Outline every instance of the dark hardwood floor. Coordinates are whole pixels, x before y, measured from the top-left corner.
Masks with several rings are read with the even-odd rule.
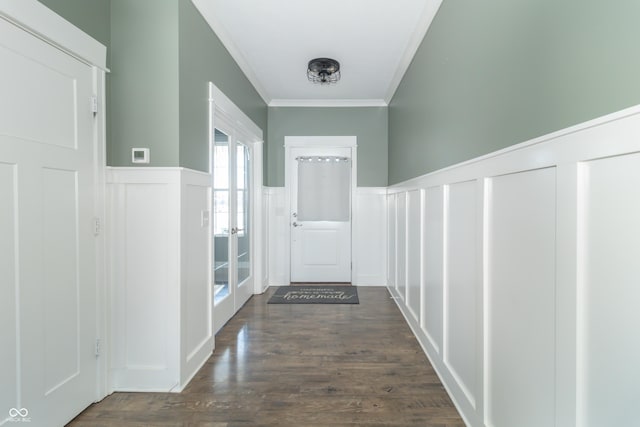
[[[254,296],[216,336],[216,348],[212,356],[182,393],[115,393],[87,409],[72,422],[70,426],[209,426],[213,427],[286,426],[306,427],[321,426],[386,426],[463,427],[463,422],[398,309],[385,288],[358,287],[360,305],[267,305],[268,298],[274,290],[270,289],[265,295]]]

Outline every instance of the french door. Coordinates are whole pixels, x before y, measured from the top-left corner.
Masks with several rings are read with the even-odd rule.
[[[238,133],[222,119],[217,119],[213,131],[212,156],[212,205],[213,218],[212,237],[212,274],[214,306],[214,332],[219,331],[226,323],[249,298],[253,293],[252,226],[252,154],[252,145],[244,142],[242,134]]]

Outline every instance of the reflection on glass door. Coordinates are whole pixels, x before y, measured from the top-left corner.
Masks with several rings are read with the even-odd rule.
[[[214,260],[213,264],[214,288],[214,304],[218,305],[229,296],[229,275],[230,271],[229,264],[229,242],[230,220],[229,212],[230,200],[229,142],[229,136],[217,129],[214,136],[213,157],[213,220]]]
[[[237,274],[239,287],[246,283],[246,279],[250,276],[251,270],[251,257],[250,220],[250,184],[249,149],[247,145],[238,142],[237,148],[236,161],[237,183],[237,235],[238,239],[237,262]]]

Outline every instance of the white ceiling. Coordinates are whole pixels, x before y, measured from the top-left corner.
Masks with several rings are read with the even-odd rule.
[[[317,106],[332,105],[355,106],[387,105],[394,93],[442,0],[192,0],[265,101],[269,106]],[[317,57],[330,57],[341,63],[341,79],[336,85],[317,85],[307,81],[306,70],[308,61]]]

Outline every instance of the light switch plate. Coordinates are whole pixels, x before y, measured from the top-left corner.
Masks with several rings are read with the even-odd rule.
[[[205,228],[209,226],[210,220],[210,215],[209,210],[202,210],[201,213],[201,227]]]

